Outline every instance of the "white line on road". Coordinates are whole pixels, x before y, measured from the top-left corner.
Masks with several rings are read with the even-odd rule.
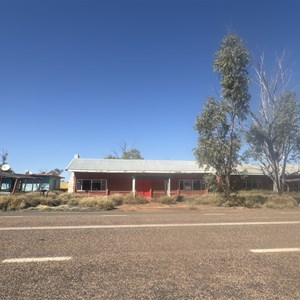
[[[300,252],[300,248],[276,248],[272,249],[251,249],[250,251],[254,253],[273,253],[290,252]]]
[[[41,262],[58,261],[66,261],[71,259],[73,257],[38,257],[34,258],[18,258],[6,259],[1,262],[4,263],[22,263],[37,262]]]
[[[0,231],[14,231],[35,230],[59,230],[94,229],[107,229],[130,228],[141,228],[174,227],[200,227],[223,226],[238,226],[261,225],[291,225],[300,224],[300,221],[275,221],[273,222],[237,222],[215,223],[193,223],[171,224],[138,224],[116,225],[93,225],[71,226],[49,226],[27,227],[4,227],[0,228]]]

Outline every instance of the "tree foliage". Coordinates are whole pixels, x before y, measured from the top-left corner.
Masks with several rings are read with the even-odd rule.
[[[120,146],[121,154],[117,153],[119,152],[114,151],[114,154],[110,154],[105,157],[107,159],[143,159],[139,150],[133,147],[130,147],[129,150],[126,142],[122,142],[122,143]]]
[[[286,78],[287,72],[283,66],[283,62],[284,56],[277,58],[277,66],[276,70],[272,75],[268,77],[264,68],[264,59],[262,56],[259,65],[255,67],[257,82],[260,88],[260,109],[258,113],[251,112],[252,121],[245,135],[249,148],[245,155],[259,162],[264,173],[272,179],[273,183],[273,190],[280,193],[284,192],[284,182],[286,174],[286,166],[288,162],[296,161],[300,156],[300,114],[299,103],[294,92],[288,89],[289,78]]]
[[[2,152],[0,156],[1,158],[0,164],[0,168],[3,166],[1,165],[7,164],[8,152],[4,150],[2,150]]]
[[[243,42],[239,36],[233,33],[230,33],[224,37],[219,50],[215,54],[215,59],[213,65],[214,71],[218,72],[220,76],[221,94],[221,102],[208,96],[202,112],[196,119],[195,128],[198,132],[198,144],[194,151],[200,166],[214,167],[220,188],[224,191],[225,196],[229,196],[231,189],[230,180],[230,176],[239,162],[240,139],[237,128],[237,122],[245,119],[248,109],[250,96],[248,92],[248,85],[249,81],[248,72],[249,54],[247,50],[243,45]]]
[[[47,173],[47,174],[51,174],[60,175],[62,174],[64,170],[62,169],[57,168],[53,169],[48,172]]]

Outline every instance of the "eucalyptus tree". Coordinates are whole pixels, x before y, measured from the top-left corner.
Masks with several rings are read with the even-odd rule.
[[[0,167],[3,167],[1,166],[7,164],[8,152],[4,150],[2,150],[2,153],[0,155]]]
[[[121,151],[121,155],[118,154],[118,152],[114,151],[114,154],[110,154],[105,157],[107,159],[143,159],[139,150],[134,147],[130,147],[129,150],[126,142],[121,142],[123,143],[119,146]]]
[[[249,107],[250,96],[248,90],[249,79],[248,74],[249,56],[249,52],[244,46],[243,40],[235,33],[229,33],[222,40],[220,49],[215,53],[213,65],[214,71],[220,75],[221,97],[220,102],[211,96],[207,98],[203,111],[196,118],[195,128],[198,132],[198,144],[194,151],[200,166],[205,165],[214,169],[220,187],[227,197],[230,195],[231,190],[230,177],[239,162],[239,152],[241,144],[237,126],[239,122],[245,120]]]
[[[260,89],[260,108],[257,113],[251,112],[252,120],[249,128],[245,134],[246,140],[249,144],[249,148],[246,153],[246,156],[250,157],[260,163],[262,171],[272,179],[273,183],[273,190],[281,194],[284,190],[284,185],[287,163],[299,161],[300,155],[300,113],[299,102],[294,92],[288,88],[291,77],[284,66],[284,54],[281,57],[277,57],[276,69],[272,75],[268,76],[264,66],[264,58],[262,55],[260,62],[255,68],[257,82]]]

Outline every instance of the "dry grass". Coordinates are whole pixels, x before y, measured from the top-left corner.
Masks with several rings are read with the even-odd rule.
[[[49,193],[47,197],[42,195],[38,192],[35,193],[28,193],[12,195],[8,195],[0,196],[0,210],[9,210],[32,209],[36,208],[39,210],[59,210],[55,207],[65,210],[67,206],[72,209],[74,207],[84,208],[103,209],[109,210],[114,208],[116,205],[115,199],[111,197],[91,196],[77,194],[59,193]]]
[[[149,203],[149,200],[146,198],[140,195],[133,195],[132,193],[127,195],[125,195],[123,200],[123,204],[127,204],[134,205],[145,204]]]
[[[225,198],[222,194],[216,193],[209,193],[201,196],[187,197],[184,201],[189,209],[196,209],[197,206],[204,205],[218,206],[229,207],[234,207],[261,208],[265,207],[268,208],[292,208],[297,206],[300,202],[300,193],[291,193],[285,194],[281,196],[270,191],[262,190],[252,190],[250,191],[240,191],[239,193],[230,195],[230,198]]]
[[[279,209],[288,208],[293,208],[297,206],[298,206],[298,204],[295,198],[291,195],[284,195],[282,196],[276,195],[275,194],[270,197],[269,197],[264,205],[264,207],[269,208]]]
[[[207,205],[218,206],[222,198],[222,194],[212,192],[210,193],[198,196],[194,196],[184,197],[184,203],[185,203],[193,209],[194,209],[194,207],[201,205]]]
[[[210,193],[199,196],[189,196],[191,197],[175,196],[171,197],[165,196],[150,200],[138,195],[129,194],[125,196],[120,194],[115,194],[108,196],[94,196],[86,194],[76,194],[53,192],[49,192],[48,197],[45,197],[38,192],[12,195],[4,195],[0,196],[0,210],[10,210],[33,209],[42,211],[53,210],[59,211],[70,210],[97,210],[99,209],[110,210],[122,205],[134,207],[143,206],[147,207],[151,204],[155,204],[159,207],[165,205],[172,206],[174,205],[191,209],[197,209],[201,206],[246,207],[251,208],[274,208],[278,209],[285,208],[293,208],[298,206],[300,202],[300,192],[287,193],[281,196],[270,191],[251,190],[253,191],[242,191],[227,198],[218,193]]]
[[[155,199],[156,202],[159,203],[169,205],[176,204],[177,200],[177,197],[176,196],[170,197],[166,195],[165,196],[161,196]]]

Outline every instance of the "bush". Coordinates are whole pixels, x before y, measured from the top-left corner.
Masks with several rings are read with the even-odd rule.
[[[116,200],[110,199],[107,197],[96,197],[84,195],[74,194],[62,194],[58,195],[55,193],[49,193],[47,198],[43,196],[39,192],[31,193],[0,196],[0,210],[18,210],[23,209],[41,207],[38,209],[44,208],[45,211],[47,206],[50,210],[52,206],[53,207],[58,207],[62,205],[74,206],[85,207],[110,210],[109,209],[114,209]]]
[[[268,199],[264,205],[265,206],[263,207],[280,209],[285,208],[293,208],[297,206],[298,206],[298,204],[295,198],[290,195],[282,195],[282,196],[274,194],[270,197]]]
[[[149,203],[149,200],[142,196],[138,195],[129,194],[125,196],[120,194],[115,194],[108,196],[95,196],[88,194],[73,193],[49,192],[48,197],[43,196],[38,192],[10,195],[0,195],[0,210],[8,210],[33,209],[46,210],[75,209],[80,208],[89,209],[104,209],[109,210],[123,204],[136,205]],[[300,192],[295,192],[287,193],[281,196],[270,191],[255,190],[249,191],[241,191],[237,194],[232,194],[229,198],[225,198],[222,193],[210,193],[199,196],[171,196],[173,197],[163,196],[159,197],[155,200],[159,203],[170,205],[183,201],[187,204],[188,208],[195,209],[200,205],[208,205],[232,207],[241,206],[251,208],[258,208],[262,207],[271,208],[292,208],[297,206],[300,202]]]
[[[124,200],[124,196],[120,194],[114,194],[110,196],[109,197],[109,198],[112,202],[114,205],[115,206],[119,206],[123,204]]]
[[[112,200],[105,196],[86,196],[79,199],[78,204],[81,207],[95,208],[109,210],[114,209],[114,205]]]
[[[177,202],[177,198],[176,196],[172,197],[165,195],[163,196],[161,196],[156,199],[157,202],[163,204],[172,205],[170,204],[175,204]]]
[[[0,196],[0,210],[6,211],[9,203],[9,196]]]
[[[149,201],[144,197],[140,195],[135,195],[132,193],[129,194],[124,197],[123,204],[131,204],[129,205],[144,204],[149,203]]]
[[[300,205],[300,192],[290,192],[289,195],[293,197],[297,202],[298,205]]]

